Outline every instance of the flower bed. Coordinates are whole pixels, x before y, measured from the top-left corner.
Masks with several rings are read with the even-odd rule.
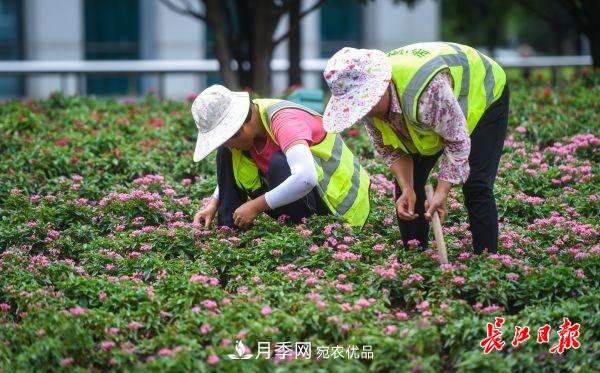
[[[600,159],[600,88],[577,83],[556,91],[539,86],[512,85],[511,127],[496,186],[501,225],[499,254],[472,256],[460,189],[453,190],[448,204],[450,213],[444,228],[451,264],[438,265],[435,250],[401,249],[391,199],[390,173],[373,159],[373,149],[360,131],[353,130],[345,135],[371,173],[373,210],[365,230],[356,233],[324,216],[293,227],[262,216],[250,231],[208,230],[191,225],[191,218],[215,184],[214,156],[199,164],[191,163],[195,131],[187,102],[160,101],[151,96],[138,103],[121,103],[81,97],[67,98],[57,95],[42,101],[5,103],[0,106],[1,164],[0,177],[0,370],[65,368],[135,370],[267,369],[390,370],[436,371],[490,369],[496,371],[598,371],[600,215],[598,166]],[[556,353],[563,317],[580,324],[579,347]],[[496,317],[502,317],[503,349],[484,354],[480,344]],[[516,326],[530,326],[531,338],[513,347]],[[311,342],[311,359],[296,353],[295,342]],[[551,327],[548,343],[537,343],[537,331],[547,323]],[[271,357],[255,356],[269,341]]]

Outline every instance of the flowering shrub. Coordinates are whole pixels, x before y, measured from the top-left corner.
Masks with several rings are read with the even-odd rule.
[[[435,250],[421,251],[415,241],[407,251],[401,247],[391,199],[393,185],[388,169],[375,160],[365,135],[354,132],[348,142],[363,158],[372,178],[372,213],[364,230],[356,232],[328,217],[314,217],[297,227],[261,216],[252,230],[207,229],[191,224],[192,217],[215,184],[214,157],[195,165],[191,160],[196,135],[186,102],[159,101],[150,96],[137,104],[56,95],[44,101],[10,102],[1,105],[0,230],[0,371],[45,370],[54,367],[100,370],[240,370],[240,364],[252,365],[255,370],[300,369],[451,371],[490,369],[495,371],[598,370],[599,228],[599,87],[576,84],[558,91],[512,85],[511,125],[495,188],[501,217],[499,254],[472,256],[466,214],[459,188],[453,191],[448,202],[449,216],[444,228],[450,263],[439,266]],[[254,359],[258,342],[311,342],[313,346],[372,346],[372,359],[315,359],[276,358]],[[564,317],[581,324],[580,347],[555,354],[548,350],[558,342],[557,330]],[[504,316],[504,349],[484,355],[479,343],[486,335],[486,324]],[[534,339],[512,348],[515,325],[528,325],[533,329],[546,324],[552,327],[548,344],[538,344]],[[244,362],[231,359],[236,356],[254,355]]]

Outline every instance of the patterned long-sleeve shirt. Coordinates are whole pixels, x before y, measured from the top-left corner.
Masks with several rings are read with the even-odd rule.
[[[419,99],[417,107],[418,117],[423,129],[434,131],[444,139],[445,146],[441,157],[439,179],[455,184],[465,183],[470,172],[468,160],[471,145],[465,117],[461,110],[460,106],[454,95],[452,77],[447,71],[441,71],[428,84]],[[389,167],[400,158],[406,155],[401,149],[396,149],[389,145],[384,145],[380,132],[376,130],[372,118],[364,117],[363,123],[378,153],[385,161]],[[391,99],[389,115],[386,121],[390,123],[396,134],[410,141],[408,130],[402,114],[402,110],[395,89],[391,86]]]

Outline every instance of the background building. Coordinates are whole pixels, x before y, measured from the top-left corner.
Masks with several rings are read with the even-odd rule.
[[[158,59],[202,59],[211,57],[211,39],[203,23],[192,18],[174,13],[157,0],[0,0],[0,60],[75,60]],[[302,58],[327,58],[343,46],[374,48],[389,50],[411,42],[439,40],[440,6],[436,0],[421,1],[412,10],[391,0],[377,0],[364,5],[352,0],[329,0],[322,7],[305,18],[302,24]],[[86,77],[84,84],[86,93],[102,95],[138,95],[156,88],[156,77],[107,76],[103,77]],[[0,97],[44,97],[53,91],[61,89],[60,77],[51,75],[30,77],[0,77]],[[180,98],[201,90],[208,84],[218,82],[218,76],[195,75],[168,75],[165,82],[165,95],[174,98]],[[304,74],[303,83],[308,87],[321,87],[322,80],[319,74]],[[287,87],[287,77],[282,73],[273,78],[273,92],[279,92]],[[283,42],[274,53],[274,58],[287,58],[287,46]],[[77,81],[71,76],[63,87],[67,93],[75,92]],[[303,0],[303,9],[308,7],[316,0]],[[285,19],[280,28],[285,29]]]

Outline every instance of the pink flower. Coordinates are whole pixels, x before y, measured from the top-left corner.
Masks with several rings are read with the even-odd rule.
[[[430,305],[428,301],[423,301],[418,305],[417,304],[416,309],[419,311],[423,311],[429,308],[429,304]]]
[[[272,311],[272,310],[269,306],[265,306],[261,309],[260,313],[264,316],[268,316]]]
[[[163,348],[159,350],[158,353],[159,356],[173,356],[173,354],[174,354],[172,350],[168,348]]]
[[[406,312],[402,311],[399,311],[395,313],[395,317],[399,320],[408,320],[409,318],[408,314]]]
[[[70,366],[74,361],[75,360],[71,357],[69,357],[61,359],[60,364],[61,368],[62,367]]]
[[[503,307],[498,306],[498,305],[493,304],[480,310],[479,312],[484,314],[488,314],[500,311],[503,311]],[[474,307],[475,309],[475,306]]]
[[[10,305],[7,303],[0,303],[0,311],[7,312],[10,310]]]
[[[201,303],[202,306],[207,309],[212,310],[216,309],[218,306],[218,305],[215,301],[211,300],[203,300]]]
[[[113,336],[118,334],[119,333],[119,329],[115,327],[112,327],[108,329],[107,328],[106,333],[109,335]]]
[[[360,310],[364,308],[369,307],[371,304],[372,303],[368,300],[364,298],[359,298],[361,299],[356,300],[354,305],[354,309],[356,310]]]
[[[212,326],[210,324],[204,323],[200,328],[200,333],[204,335],[208,334],[209,333],[213,330]]]
[[[116,346],[115,342],[111,341],[104,341],[102,342],[101,343],[101,347],[104,351],[108,351],[112,349]]]
[[[86,313],[87,310],[86,309],[79,306],[77,306],[72,308],[68,311],[72,314],[70,315],[78,316],[83,314]]]
[[[343,252],[337,252],[332,255],[332,258],[339,261],[357,261],[360,259],[361,255],[359,254],[355,254],[351,252],[347,251]]]
[[[507,279],[510,281],[517,281],[519,279],[519,275],[515,273],[511,273],[513,272],[507,274]]]
[[[467,252],[461,252],[463,253],[459,254],[458,260],[461,261],[466,261],[471,255],[471,253]]]
[[[414,283],[419,283],[423,281],[424,280],[423,276],[418,273],[412,273],[414,274],[410,274],[407,279],[403,281],[403,287],[407,287]]]
[[[121,345],[121,351],[126,354],[130,355],[134,353],[136,349],[135,345],[134,345],[130,342],[126,342]]]
[[[341,306],[343,311],[346,312],[350,312],[352,309],[351,305],[347,303],[343,303]]]
[[[410,248],[414,248],[419,247],[420,243],[420,241],[416,239],[412,239],[407,242],[407,243]]]
[[[385,249],[385,245],[383,244],[377,244],[373,246],[373,251],[377,252],[381,252]]]
[[[464,277],[460,276],[455,276],[451,281],[452,284],[455,285],[464,285],[465,283],[466,282]]]
[[[394,325],[388,325],[386,328],[385,333],[388,337],[389,336],[393,334],[397,331],[397,327]]]
[[[210,365],[214,365],[218,364],[220,360],[218,356],[214,354],[210,354],[207,359],[207,363]]]
[[[128,326],[131,330],[136,330],[140,329],[143,325],[143,324],[137,321],[133,321],[129,323]]]

